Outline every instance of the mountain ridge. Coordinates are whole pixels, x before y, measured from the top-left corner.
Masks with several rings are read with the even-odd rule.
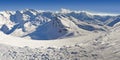
[[[65,38],[69,36],[74,36],[87,35],[87,33],[91,33],[104,32],[108,30],[112,27],[117,23],[120,21],[120,16],[118,15],[103,15],[95,14],[97,15],[88,12],[82,11],[73,11],[65,9],[61,9],[61,10],[56,12],[50,11],[45,11],[30,9],[24,9],[26,10],[16,11],[5,11],[0,13],[0,17],[1,17],[0,21],[4,23],[0,23],[0,30],[6,34],[7,34],[20,37],[28,37],[34,40],[35,39],[40,40],[40,39],[44,40],[45,38],[45,40],[61,38],[61,37]],[[55,30],[53,29],[55,28],[49,28],[50,26],[53,27],[54,24],[62,26],[58,28],[57,29],[57,25]],[[60,33],[63,30],[67,32],[65,32],[60,34]],[[52,30],[57,32],[55,33],[51,32],[53,31]],[[55,21],[57,22],[52,23],[50,22]],[[52,34],[53,33],[53,36],[48,34]],[[47,26],[48,29],[46,29]],[[46,30],[46,31],[42,31],[45,30]],[[49,31],[48,33],[47,30]],[[48,23],[48,27],[47,25]],[[20,34],[17,34],[18,33]]]

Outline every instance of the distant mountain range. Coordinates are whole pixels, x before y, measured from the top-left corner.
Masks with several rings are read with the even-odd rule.
[[[112,15],[110,14],[106,15],[94,14],[84,11],[73,11],[65,9],[61,9],[60,11],[53,12],[55,11],[46,11],[30,9],[24,9],[26,10],[16,11],[4,11],[0,12],[0,31],[4,32],[4,34],[11,35],[19,37],[31,39],[36,40],[44,40],[57,39],[71,37],[77,36],[86,35],[90,33],[92,33],[105,32],[105,33],[117,28],[119,24],[120,19],[120,15]]]

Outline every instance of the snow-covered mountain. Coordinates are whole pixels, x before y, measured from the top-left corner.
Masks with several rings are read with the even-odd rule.
[[[26,10],[14,11],[4,11],[0,12],[0,60],[119,60],[120,56],[120,31],[120,15],[116,14],[106,14],[92,13],[85,11],[74,11],[66,9],[62,9],[59,11],[48,11],[29,9],[24,9]]]
[[[52,39],[62,38],[74,36],[86,35],[86,33],[95,33],[95,31],[104,32],[106,31],[111,27],[118,22],[119,22],[119,15],[96,15],[88,12],[82,11],[73,11],[65,9],[60,9],[62,10],[54,12],[52,11],[45,11],[29,9],[24,9],[26,10],[16,11],[6,11],[0,12],[0,30],[6,34],[12,35],[14,36],[23,37],[25,38],[38,40],[43,39],[47,40]]]

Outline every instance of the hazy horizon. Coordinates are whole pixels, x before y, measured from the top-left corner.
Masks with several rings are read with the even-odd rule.
[[[30,9],[45,10],[51,10],[55,11],[56,10],[60,10],[62,8],[73,10],[82,10],[89,11],[98,12],[115,13],[120,14],[119,1],[111,0],[0,0],[0,11],[9,10],[17,10]]]

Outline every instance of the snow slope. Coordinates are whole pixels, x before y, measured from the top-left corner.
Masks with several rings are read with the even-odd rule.
[[[103,33],[99,33],[89,34],[88,35],[69,38],[67,38],[56,40],[27,40],[22,38],[10,36],[9,35],[5,35],[5,34],[1,32],[0,34],[2,38],[0,38],[0,59],[3,60],[9,60],[7,59],[12,60],[51,60],[49,59],[54,60],[119,60],[119,54],[120,56],[119,50],[120,52],[119,47],[119,40],[118,38],[114,39],[115,38],[112,38],[116,36],[109,34],[111,35],[107,35]]]
[[[88,36],[82,36],[62,39],[56,40],[48,40],[50,41],[42,40],[27,40],[22,38],[10,36],[9,35],[5,35],[5,34],[1,32],[0,34],[2,38],[0,38],[0,48],[1,46],[0,53],[0,59],[2,60],[2,59],[6,60],[10,59],[8,60],[50,60],[48,59],[55,60],[72,60],[77,59],[77,60],[81,59],[85,60],[83,59],[89,59],[93,60],[97,58],[95,57],[90,57],[95,54],[93,52],[93,54],[88,51],[91,51],[92,49],[89,50],[88,46],[92,45],[90,43],[94,40],[99,37],[99,35],[102,35],[102,33],[99,33],[98,35],[94,34],[88,34]]]
[[[37,48],[41,46],[47,47],[51,46],[56,47],[67,46],[76,44],[82,42],[80,41],[88,42],[85,40],[92,40],[96,38],[96,37],[100,37],[98,36],[100,35],[92,34],[93,35],[89,34],[86,36],[78,36],[69,38],[54,40],[28,40],[23,38],[11,36],[9,35],[5,35],[5,34],[1,32],[0,35],[2,38],[0,38],[1,43],[0,41],[0,43],[3,44],[14,46],[22,47],[27,46],[31,47],[32,48]]]

